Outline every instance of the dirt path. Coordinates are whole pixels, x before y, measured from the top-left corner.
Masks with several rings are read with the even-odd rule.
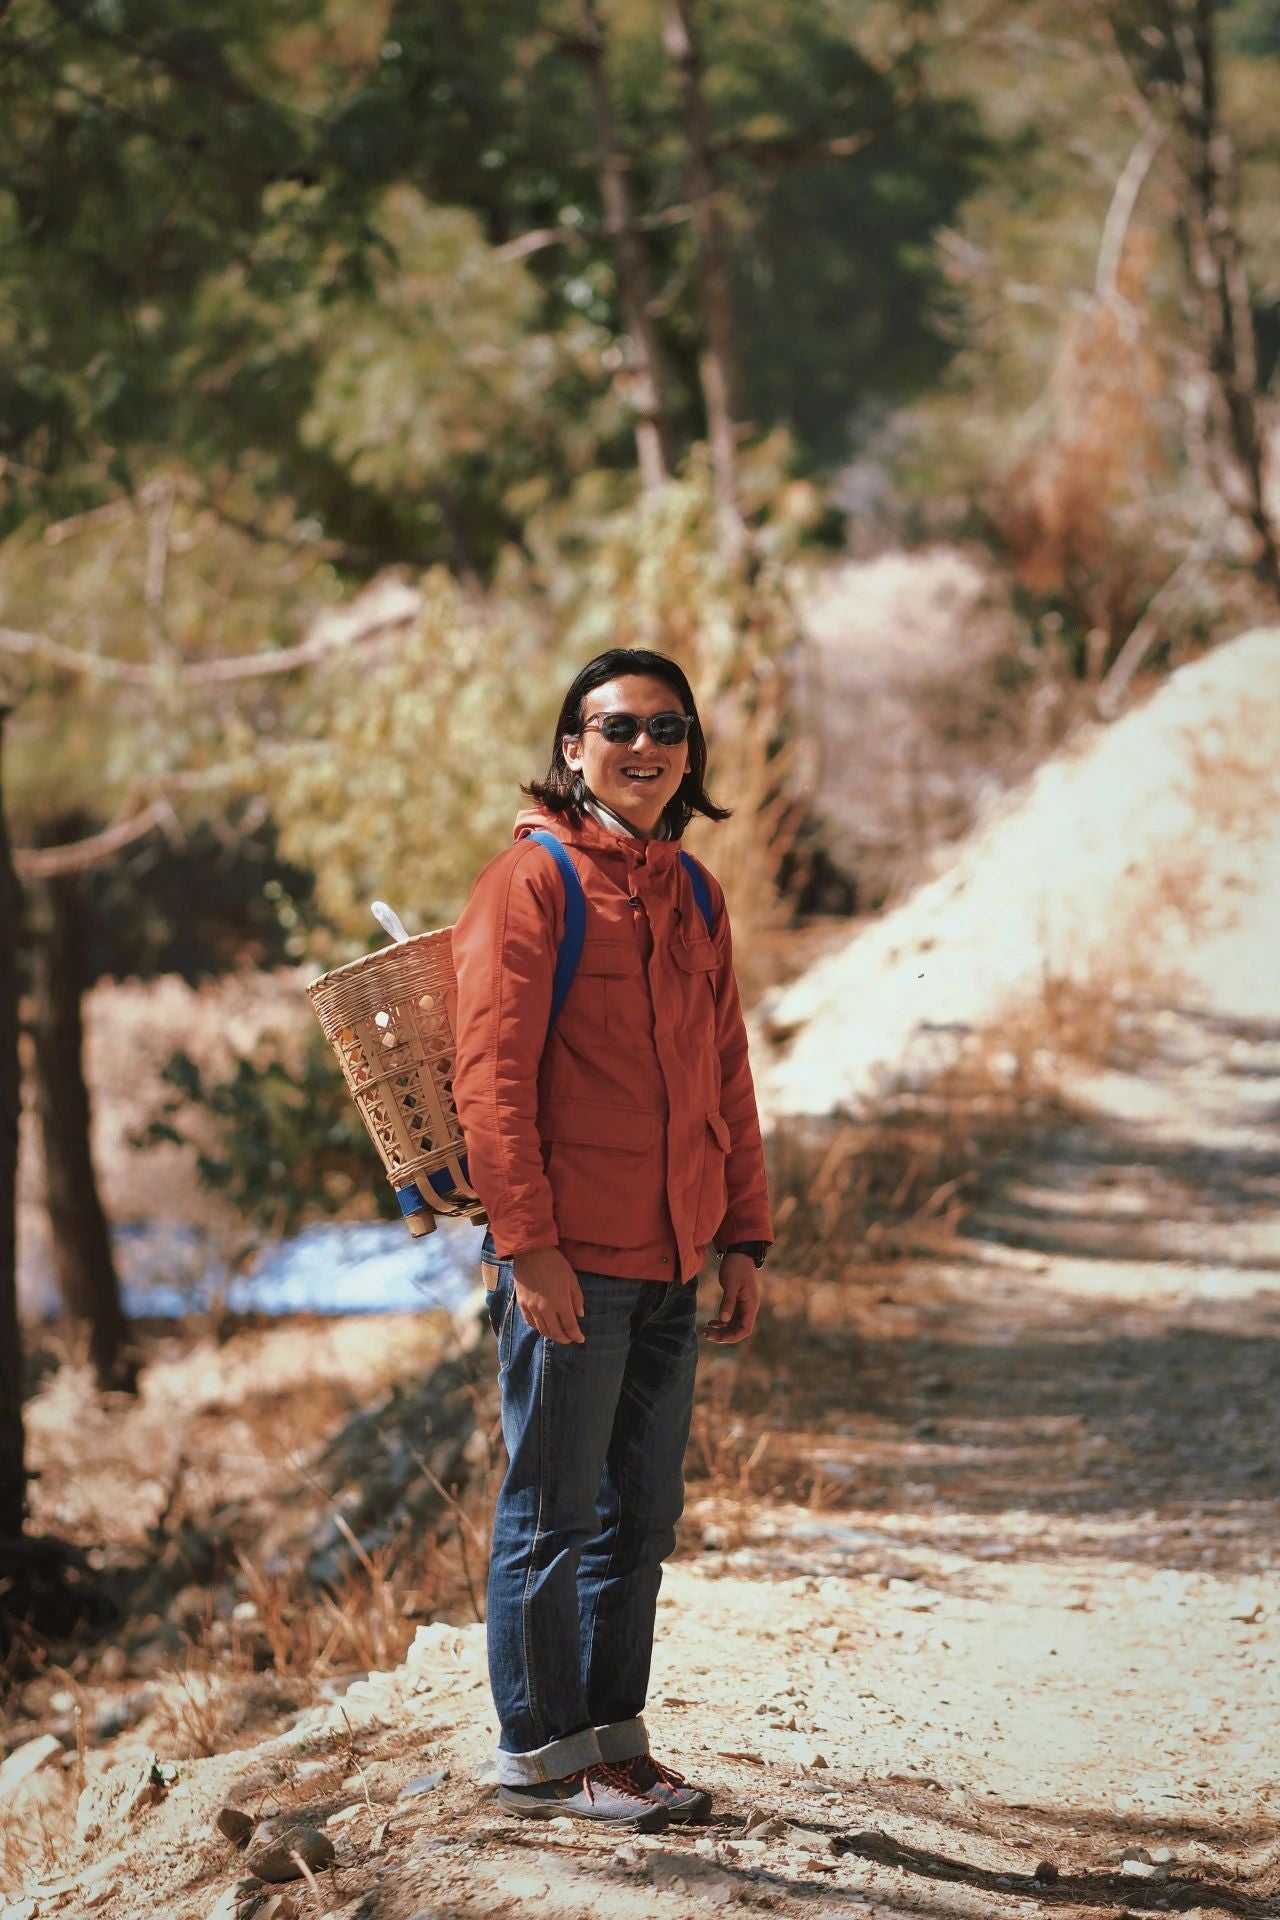
[[[1280,1425],[1280,855],[1263,847],[1238,917],[1187,957],[1177,1003],[1144,1009],[1142,1058],[1068,1086],[1057,1125],[997,1163],[956,1259],[902,1271],[887,1289],[779,1286],[774,1316],[750,1357],[707,1356],[694,1459],[701,1468],[663,1597],[650,1722],[656,1750],[718,1791],[711,1826],[622,1842],[562,1822],[531,1830],[502,1818],[482,1781],[491,1737],[481,1629],[424,1628],[407,1664],[308,1711],[259,1747],[187,1764],[163,1805],[125,1822],[112,1790],[137,1774],[124,1758],[89,1791],[92,1837],[65,1881],[0,1914],[103,1914],[114,1920],[229,1914],[236,1857],[209,1829],[221,1801],[334,1823],[339,1869],[299,1896],[299,1913],[371,1920],[470,1920],[483,1914],[667,1920],[735,1904],[788,1916],[1094,1914],[1203,1910],[1262,1917],[1280,1912],[1275,1735],[1280,1719],[1278,1430]],[[440,1776],[413,1798],[397,1797],[421,1775]]]

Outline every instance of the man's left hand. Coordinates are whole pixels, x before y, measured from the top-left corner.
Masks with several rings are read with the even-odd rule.
[[[762,1298],[761,1276],[749,1254],[731,1251],[723,1257],[719,1271],[722,1298],[718,1317],[707,1325],[704,1331],[708,1340],[716,1344],[733,1344],[746,1339],[754,1330]]]

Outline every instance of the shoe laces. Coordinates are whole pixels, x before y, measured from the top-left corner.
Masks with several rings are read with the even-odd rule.
[[[620,1793],[636,1800],[645,1798],[638,1791],[634,1781],[624,1767],[598,1762],[583,1770],[583,1783],[589,1797],[594,1800],[596,1787]]]
[[[660,1784],[673,1789],[683,1789],[689,1787],[689,1782],[675,1770],[669,1767],[651,1755],[646,1755],[649,1762]]]

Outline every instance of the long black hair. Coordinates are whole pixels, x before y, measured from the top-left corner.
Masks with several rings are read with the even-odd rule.
[[[617,647],[596,656],[579,671],[566,691],[556,726],[548,772],[542,781],[530,781],[521,790],[552,813],[565,814],[575,826],[581,823],[586,789],[581,777],[565,761],[562,744],[564,736],[578,736],[583,725],[582,707],[586,695],[605,683],[624,675],[644,675],[663,680],[679,698],[680,710],[694,716],[688,739],[689,759],[685,777],[662,813],[669,837],[680,838],[695,812],[716,821],[729,817],[729,810],[716,805],[705,789],[707,748],[693,692],[683,669],[668,656],[646,649]]]

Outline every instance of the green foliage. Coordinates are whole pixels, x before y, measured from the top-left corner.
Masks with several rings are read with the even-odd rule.
[[[508,838],[520,784],[542,757],[559,700],[548,651],[526,609],[470,599],[441,569],[423,579],[421,612],[409,626],[355,656],[340,653],[315,672],[300,699],[291,735],[262,767],[283,855],[315,873],[315,908],[347,950],[362,950],[376,931],[367,908],[372,897],[387,897],[413,932],[453,920],[477,869]]]
[[[738,297],[745,412],[763,432],[786,427],[802,465],[821,467],[845,456],[855,415],[875,397],[916,392],[942,369],[953,348],[946,320],[947,288],[932,240],[958,213],[987,151],[975,109],[953,86],[941,60],[921,98],[900,111],[885,48],[868,29],[870,9],[834,9],[824,0],[724,0],[703,9],[707,98],[719,160]],[[480,0],[465,9],[399,7],[388,30],[395,53],[375,82],[389,119],[402,118],[398,102],[410,98],[417,109],[417,176],[435,199],[469,205],[498,244],[532,231],[556,237],[529,257],[547,294],[549,323],[557,329],[581,318],[622,334],[611,246],[600,217],[595,128],[573,33],[576,9],[562,3],[531,9],[508,0]],[[662,12],[655,0],[630,0],[604,9],[614,107],[658,283],[663,289],[660,322],[677,382],[672,409],[691,435],[701,431],[696,366],[700,326],[691,223],[671,213],[687,200],[686,155],[679,99],[662,43]],[[821,160],[821,142],[860,133],[872,136],[857,157]]]
[[[1,452],[7,455],[0,529],[99,500],[163,456],[250,473],[261,494],[289,497],[364,560],[471,561],[483,571],[520,523],[506,496],[531,474],[562,495],[588,465],[631,466],[624,416],[608,394],[623,342],[612,247],[601,217],[597,136],[568,0],[361,11],[334,0],[217,0],[194,27],[162,0],[54,10],[45,0],[16,0],[0,21],[0,238]],[[941,77],[902,111],[879,46],[864,50],[865,23],[818,0],[723,0],[706,15],[707,84],[740,294],[747,410],[763,429],[789,425],[802,461],[828,462],[845,452],[845,424],[873,393],[913,391],[939,369],[951,348],[939,321],[946,292],[931,241],[969,192],[983,148],[974,112]],[[700,322],[680,111],[655,0],[608,7],[611,90],[648,236],[686,439],[700,430],[696,362]],[[812,165],[823,139],[874,133],[856,159]]]
[[[541,305],[536,286],[524,268],[485,245],[473,216],[455,208],[432,208],[413,188],[392,188],[374,224],[385,251],[374,258],[370,297],[336,299],[318,319],[319,371],[302,431],[304,442],[324,447],[359,484],[393,500],[402,495],[462,494],[477,468],[485,468],[499,497],[536,478],[545,483],[574,456],[595,452],[591,382],[599,389],[606,336],[584,320],[556,335],[540,327]]]
[[[43,532],[37,522],[5,541],[0,579],[0,622],[38,632],[82,655],[102,657],[106,672],[71,675],[37,661],[26,670],[9,736],[7,801],[24,838],[46,821],[74,811],[108,819],[168,773],[181,771],[188,784],[175,797],[175,814],[210,812],[230,823],[238,803],[257,791],[255,748],[278,714],[281,689],[269,681],[212,691],[188,680],[187,669],[203,659],[249,654],[295,640],[304,615],[338,590],[335,569],[296,536],[288,501],[264,509],[255,524],[243,524],[255,503],[229,485],[213,503],[189,470],[172,466],[157,472],[139,494]],[[141,685],[111,676],[115,662],[149,668],[151,677]]]
[[[317,1033],[297,1059],[266,1039],[251,1057],[240,1056],[228,1077],[211,1080],[184,1050],[172,1055],[161,1076],[171,1090],[155,1120],[134,1138],[137,1149],[162,1143],[195,1146],[198,1179],[233,1205],[245,1223],[271,1238],[291,1234],[313,1219],[355,1209],[397,1219],[396,1201],[378,1166],[357,1111],[323,1038]]]
[[[815,489],[789,477],[792,450],[785,436],[777,435],[753,449],[743,465],[743,503],[756,529],[756,555],[749,568],[726,559],[716,535],[714,493],[707,455],[701,449],[678,482],[621,506],[588,484],[563,508],[546,511],[531,525],[527,542],[532,563],[513,559],[502,581],[508,592],[540,597],[563,640],[565,658],[576,662],[613,644],[654,647],[679,657],[707,698],[712,700],[742,666],[777,657],[795,635],[785,572],[821,511]]]
[[[64,511],[123,478],[125,450],[142,438],[156,444],[176,439],[184,395],[167,382],[172,357],[185,339],[189,300],[211,266],[238,253],[255,227],[264,185],[299,165],[303,139],[286,105],[270,96],[271,42],[286,15],[242,0],[221,0],[214,15],[198,27],[178,18],[166,0],[124,0],[110,7],[58,8],[37,0],[14,0],[0,23],[0,98],[5,132],[0,143],[0,233],[6,263],[1,321],[0,447],[17,465],[9,471],[10,526],[31,503]]]
[[[717,7],[710,18],[708,85],[726,178],[735,189],[735,273],[746,415],[765,427],[786,426],[804,466],[821,469],[847,458],[865,430],[857,418],[927,389],[941,376],[955,351],[954,305],[934,239],[955,223],[993,153],[977,110],[940,57],[919,98],[904,107],[900,97],[911,82],[901,59],[891,77],[881,53],[828,5]],[[822,142],[852,130],[866,133],[865,151],[823,158]]]
[[[1230,50],[1253,58],[1280,59],[1280,0],[1234,0],[1222,8],[1222,32],[1224,45]]]

